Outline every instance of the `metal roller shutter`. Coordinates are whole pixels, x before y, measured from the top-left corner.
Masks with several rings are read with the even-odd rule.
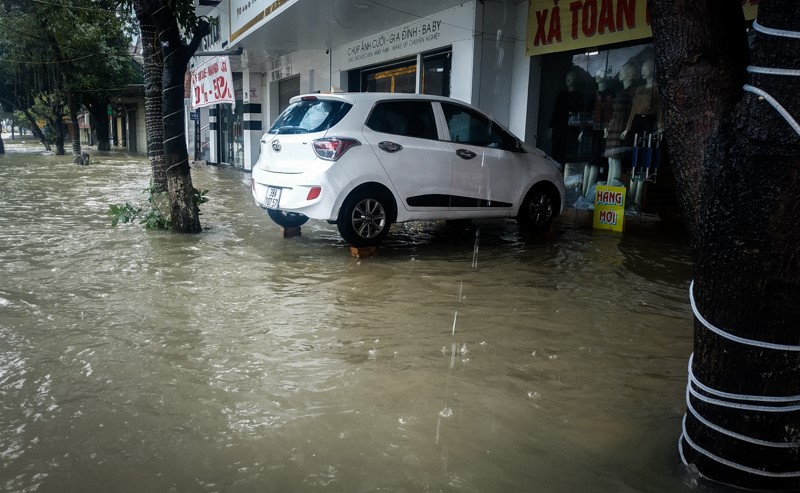
[[[300,76],[299,74],[280,81],[279,82],[279,111],[281,112],[288,107],[291,98],[300,94]]]

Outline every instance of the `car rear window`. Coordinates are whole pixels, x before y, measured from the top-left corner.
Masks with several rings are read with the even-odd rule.
[[[342,101],[316,99],[314,100],[303,100],[293,103],[285,109],[272,125],[268,133],[273,134],[300,134],[320,132],[329,129],[337,123],[345,116],[353,105]]]
[[[427,139],[438,139],[431,103],[426,101],[393,101],[377,103],[366,123],[367,127],[377,132]]]

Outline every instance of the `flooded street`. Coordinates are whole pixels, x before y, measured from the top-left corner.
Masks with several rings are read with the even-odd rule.
[[[303,226],[301,238],[282,239],[280,229],[252,202],[247,172],[199,166],[191,171],[196,188],[210,190],[202,211],[203,234],[191,235],[146,231],[138,223],[112,227],[106,211],[111,203],[144,203],[150,169],[144,157],[93,154],[91,166],[73,166],[70,156],[14,153],[15,144],[6,140],[7,155],[0,158],[0,486],[5,492],[140,492],[151,491],[288,492],[325,491],[358,492],[670,492],[697,491],[678,458],[677,443],[685,402],[686,366],[693,341],[687,290],[692,268],[687,241],[656,236],[616,235],[561,225],[545,240],[521,237],[515,222],[488,222],[462,228],[436,223],[397,224],[375,258],[353,259],[334,226],[313,221]]]

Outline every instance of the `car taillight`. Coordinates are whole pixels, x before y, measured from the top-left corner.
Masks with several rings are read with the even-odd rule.
[[[325,138],[313,141],[313,148],[318,157],[325,160],[336,161],[350,148],[361,144],[360,142],[354,139],[342,138]]]
[[[319,197],[321,193],[321,187],[315,186],[310,189],[307,195],[307,196],[306,200],[313,200]]]

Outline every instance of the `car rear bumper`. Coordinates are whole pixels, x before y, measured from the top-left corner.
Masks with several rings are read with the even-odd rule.
[[[335,220],[335,203],[336,195],[333,187],[324,173],[311,176],[307,173],[292,174],[271,172],[260,169],[254,169],[253,176],[252,196],[257,205],[263,208],[267,208],[267,195],[270,187],[280,189],[280,195],[277,208],[284,211],[302,214],[312,219]],[[313,199],[308,199],[309,195],[315,187],[320,188],[319,196]]]

